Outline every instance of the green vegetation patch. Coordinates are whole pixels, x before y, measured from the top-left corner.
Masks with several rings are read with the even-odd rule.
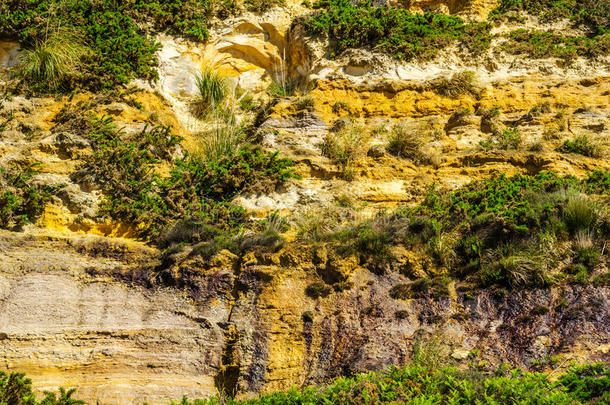
[[[362,374],[347,378],[339,378],[330,385],[323,387],[294,388],[287,391],[266,395],[256,399],[237,401],[230,399],[222,402],[216,399],[188,401],[185,397],[181,402],[172,402],[172,405],[214,405],[222,403],[231,404],[269,405],[292,404],[392,404],[400,403],[419,404],[514,404],[518,403],[555,405],[562,404],[604,404],[610,399],[610,368],[607,364],[601,363],[570,368],[556,383],[551,382],[546,375],[538,373],[529,373],[518,370],[507,370],[499,369],[494,373],[480,371],[473,368],[463,371],[450,367],[428,367],[416,365],[404,367],[393,367],[385,372]]]
[[[39,173],[39,164],[34,164],[26,167],[13,166],[0,168],[0,228],[9,229],[18,229],[38,218],[42,213],[46,204],[50,201],[51,197],[58,187],[39,184],[33,181],[33,177]]]
[[[572,20],[574,24],[580,24],[585,25],[591,29],[594,34],[601,34],[607,32],[610,27],[610,1],[606,0],[502,0],[497,8],[490,13],[490,18],[498,18],[510,12],[524,12],[541,17],[543,21],[552,22],[558,19],[565,18]]]
[[[504,51],[514,54],[522,54],[534,58],[557,57],[569,62],[577,56],[591,58],[608,55],[610,51],[610,39],[609,35],[610,23],[610,1],[606,0],[502,0],[499,6],[490,13],[490,18],[495,19],[509,16],[513,17],[526,13],[537,16],[545,23],[552,23],[560,19],[569,19],[575,27],[583,28],[589,32],[585,35],[580,37],[566,36],[556,33],[521,29],[512,32],[509,37],[509,41],[503,46]]]
[[[610,52],[610,34],[606,34],[589,37],[576,37],[566,36],[549,32],[520,29],[510,33],[508,42],[503,45],[503,49],[508,52],[515,55],[526,55],[532,58],[542,58],[553,57],[560,58],[568,62],[577,57],[595,58],[606,55]]]
[[[458,17],[432,13],[421,14],[413,14],[404,9],[374,6],[372,1],[330,0],[320,0],[313,6],[320,10],[302,21],[310,35],[324,35],[335,41],[335,55],[352,48],[372,47],[388,53],[399,59],[409,60],[418,59],[426,60],[434,58],[440,49],[456,42],[473,53],[477,53],[487,49],[490,43],[489,25],[485,23],[467,23]]]
[[[142,0],[121,1],[111,0],[94,1],[82,0],[59,1],[55,0],[8,0],[0,3],[0,36],[17,39],[24,49],[46,56],[39,64],[40,75],[26,75],[31,89],[38,91],[83,88],[95,91],[126,83],[135,78],[153,80],[157,78],[157,59],[155,54],[159,46],[150,35],[154,31],[164,31],[198,41],[205,41],[208,37],[208,22],[212,15],[222,12],[228,15],[234,7],[230,1],[206,0],[172,0],[168,1]],[[83,47],[87,49],[77,54],[71,52],[68,56],[72,58],[78,56],[78,63],[72,63],[70,74],[62,75],[60,86],[50,86],[44,73],[56,65],[66,65],[66,43],[73,49]]]
[[[246,218],[243,209],[232,204],[231,200],[239,193],[255,192],[260,193],[272,191],[287,179],[295,176],[292,161],[279,158],[278,153],[268,153],[257,147],[245,145],[236,154],[213,161],[204,161],[200,157],[188,155],[177,159],[171,159],[180,138],[173,135],[167,127],[146,128],[137,134],[129,136],[117,129],[111,118],[93,118],[83,124],[89,126],[88,135],[93,144],[94,153],[83,165],[76,177],[76,181],[90,181],[100,184],[106,196],[101,205],[101,215],[114,220],[137,225],[141,236],[159,242],[162,233],[181,219],[191,218],[234,233]],[[161,164],[170,166],[169,176],[158,175],[156,168]]]
[[[393,247],[400,246],[424,256],[440,270],[454,279],[463,280],[482,286],[499,286],[503,288],[519,288],[542,287],[562,281],[580,283],[589,282],[605,259],[603,247],[610,236],[610,216],[603,201],[610,193],[610,173],[595,170],[584,179],[544,172],[534,175],[497,176],[471,183],[451,192],[431,187],[422,203],[416,206],[401,208],[392,213],[382,213],[375,218],[328,233],[322,239],[337,243],[336,250],[340,253],[359,256],[362,264],[377,273],[395,264]],[[442,296],[442,289],[428,288],[431,284],[424,280],[420,282],[396,286],[391,295],[396,298],[427,296],[413,292],[422,287],[421,291],[434,291],[431,295]]]
[[[72,397],[76,390],[74,389],[67,390],[60,388],[59,393],[45,391],[44,398],[40,401],[37,400],[35,395],[32,390],[32,381],[22,373],[12,373],[8,374],[0,371],[0,404],[7,405],[85,405],[84,401],[73,399]]]

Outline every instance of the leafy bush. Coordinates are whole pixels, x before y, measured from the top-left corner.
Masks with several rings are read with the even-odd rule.
[[[532,31],[523,29],[519,29],[510,33],[509,40],[503,45],[503,49],[507,52],[516,55],[526,55],[532,58],[544,58],[553,57],[560,58],[569,63],[578,56],[591,58],[606,55],[610,52],[610,35],[600,35],[592,38],[586,37],[571,37],[543,31]]]
[[[559,261],[583,263],[592,268],[598,263],[599,248],[608,234],[605,216],[591,197],[577,194],[582,188],[607,193],[607,172],[595,172],[581,180],[574,177],[560,177],[553,173],[542,172],[535,176],[517,175],[510,177],[499,175],[463,186],[452,192],[444,191],[431,187],[420,205],[400,208],[391,214],[382,214],[371,220],[349,225],[336,223],[326,235],[317,238],[338,243],[337,252],[358,255],[365,264],[385,263],[395,264],[382,258],[391,257],[392,246],[403,245],[412,251],[425,252],[454,277],[487,286],[498,285],[508,288],[544,287],[563,278],[549,272],[548,268],[556,268]],[[411,285],[399,285],[391,294],[404,297],[412,296]],[[585,231],[592,240],[590,247],[578,248],[578,234]],[[576,244],[574,250],[558,248],[560,244],[571,241]],[[380,268],[367,266],[374,272]]]
[[[155,54],[159,46],[138,26],[138,21],[129,15],[133,5],[128,2],[117,2],[110,0],[95,2],[80,0],[65,2],[50,0],[35,2],[24,0],[8,0],[0,4],[0,35],[18,39],[24,49],[39,48],[45,58],[52,59],[47,53],[56,53],[55,57],[65,59],[68,54],[72,60],[79,56],[73,41],[71,47],[61,43],[61,38],[48,42],[49,27],[63,27],[62,30],[71,32],[91,48],[91,52],[80,56],[81,74],[74,78],[71,87],[82,87],[93,90],[113,87],[119,84],[123,84],[134,78],[155,79],[157,62]],[[46,44],[44,48],[39,44]]]
[[[37,184],[32,181],[33,176],[37,174],[39,164],[34,164],[24,168],[13,166],[6,168],[0,168],[0,228],[9,229],[17,229],[39,217],[42,213],[46,205],[50,200],[53,194],[60,185],[54,186],[43,185]]]
[[[588,177],[583,181],[583,185],[588,193],[606,194],[610,194],[610,172],[598,170],[596,170],[589,173]]]
[[[488,48],[490,42],[489,25],[485,23],[465,23],[461,18],[440,14],[428,13],[421,15],[411,13],[405,9],[372,6],[373,1],[327,0],[320,0],[313,6],[320,11],[304,19],[303,24],[310,34],[327,36],[335,42],[335,52],[338,54],[348,49],[366,47],[373,47],[393,55],[398,59],[411,60],[415,58],[422,59],[433,59],[439,50],[457,41],[465,48],[476,53]]]
[[[595,404],[601,404],[610,402],[610,365],[606,363],[599,363],[580,366],[575,366],[571,368],[557,380],[557,386],[565,389],[575,400]]]
[[[89,157],[75,176],[76,181],[93,182],[100,185],[106,196],[100,206],[102,215],[113,220],[136,225],[140,236],[159,242],[162,234],[180,219],[192,217],[197,221],[213,225],[222,230],[235,233],[245,219],[245,211],[229,202],[240,192],[260,193],[272,191],[286,180],[295,176],[291,161],[279,158],[277,153],[265,153],[260,148],[244,145],[232,155],[225,155],[217,160],[205,161],[195,156],[187,156],[181,159],[171,160],[172,152],[181,139],[174,136],[167,127],[145,128],[141,133],[128,136],[115,128],[111,118],[90,120],[89,137],[92,141],[94,153]],[[171,167],[168,177],[162,177],[155,172],[155,165],[164,161]]]
[[[158,61],[155,54],[159,45],[148,35],[161,30],[203,42],[208,38],[207,22],[212,16],[219,13],[229,15],[236,11],[231,1],[209,0],[137,0],[122,2],[111,0],[92,1],[84,0],[65,1],[47,0],[40,1],[20,0],[8,0],[0,3],[0,36],[18,39],[24,49],[29,49],[27,66],[37,65],[46,66],[37,73],[30,68],[28,73],[38,80],[37,84],[45,86],[46,77],[53,73],[74,73],[71,68],[78,59],[80,74],[73,74],[72,80],[63,87],[66,91],[77,86],[95,91],[111,88],[137,78],[154,81],[158,75],[156,69]],[[91,48],[91,52],[84,54],[69,35],[49,35],[49,27],[64,27],[64,32],[70,32]],[[47,90],[57,90],[52,86],[47,86]]]
[[[13,405],[85,405],[84,401],[72,399],[72,395],[75,393],[75,389],[65,390],[64,388],[60,388],[59,396],[53,392],[45,391],[45,396],[43,400],[39,402],[36,399],[35,395],[32,391],[32,383],[30,379],[25,377],[24,373],[14,373],[6,374],[0,370],[0,404]]]
[[[533,15],[537,15],[547,22],[552,22],[561,18],[571,19],[574,24],[584,24],[596,34],[606,32],[610,25],[610,2],[607,0],[502,0],[497,8],[490,13],[490,17],[495,18],[501,17],[512,11],[515,12],[527,12]]]

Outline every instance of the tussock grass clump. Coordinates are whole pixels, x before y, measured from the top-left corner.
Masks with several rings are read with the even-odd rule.
[[[297,110],[301,110],[314,111],[315,107],[315,100],[310,96],[305,96],[300,98],[295,101],[294,105]]]
[[[525,251],[515,252],[500,253],[498,258],[495,253],[490,258],[489,263],[484,267],[480,275],[482,285],[489,285],[498,284],[503,286],[512,288],[544,286],[546,281],[540,258]]]
[[[69,78],[78,73],[77,68],[82,58],[87,52],[87,48],[82,44],[82,40],[75,31],[66,29],[57,29],[48,33],[44,39],[36,40],[31,47],[27,47],[22,51],[17,69],[20,76],[24,78],[30,86],[45,90],[55,90],[62,86]]]
[[[370,135],[368,129],[364,126],[351,122],[336,133],[332,132],[327,135],[324,142],[321,147],[323,155],[324,155],[341,165],[343,175],[346,180],[353,180],[355,176],[355,165],[359,159],[365,156]]]
[[[590,231],[596,223],[599,217],[600,213],[599,205],[589,197],[581,194],[577,194],[569,197],[563,211],[563,218],[568,228],[572,233],[576,233],[580,231]]]
[[[410,128],[404,123],[399,123],[393,126],[388,137],[388,141],[387,150],[392,154],[397,156],[411,159],[417,162],[426,162],[429,160],[429,156],[425,150],[429,140],[425,133]]]
[[[197,140],[197,147],[195,153],[207,162],[216,162],[224,158],[233,158],[237,153],[245,143],[246,138],[245,133],[245,125],[235,122],[234,118],[228,122],[217,118],[213,124],[212,129],[200,134]]]
[[[434,80],[429,83],[429,87],[436,92],[441,95],[452,98],[457,96],[469,94],[476,95],[480,92],[475,82],[475,73],[470,71],[457,72],[450,78],[443,78]]]
[[[199,95],[193,104],[195,114],[200,117],[203,117],[210,113],[222,108],[230,93],[230,85],[229,80],[211,69],[204,69],[202,72],[195,76],[195,80]]]

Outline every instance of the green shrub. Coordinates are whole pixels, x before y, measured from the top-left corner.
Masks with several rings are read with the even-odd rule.
[[[226,154],[217,160],[205,161],[195,156],[187,156],[181,159],[172,160],[173,151],[180,139],[171,134],[168,127],[145,128],[140,134],[127,135],[115,128],[111,118],[92,119],[89,124],[89,136],[93,144],[93,153],[74,176],[75,180],[97,183],[106,195],[100,206],[100,215],[113,220],[136,225],[140,236],[159,242],[163,233],[181,219],[188,218],[217,227],[224,231],[235,233],[246,219],[244,210],[230,202],[238,193],[245,192],[261,193],[270,192],[288,179],[296,176],[292,170],[293,162],[278,157],[278,153],[265,153],[260,148],[244,145],[230,155]],[[164,161],[172,167],[168,176],[162,177],[155,173],[155,165]]]
[[[606,363],[598,363],[589,365],[575,366],[571,368],[557,380],[556,386],[565,389],[566,392],[577,401],[582,401],[583,403],[602,404],[610,402],[610,365]]]
[[[66,390],[60,387],[59,396],[53,392],[45,391],[45,397],[41,402],[37,402],[35,394],[32,391],[32,383],[30,379],[25,377],[24,373],[14,373],[6,374],[0,370],[0,404],[13,405],[85,405],[84,401],[72,399],[72,395],[75,393],[75,389]]]
[[[477,53],[487,49],[490,42],[489,25],[485,23],[466,23],[459,17],[430,13],[422,14],[413,14],[404,9],[398,8],[373,6],[371,1],[332,0],[320,0],[313,6],[320,11],[304,19],[303,23],[308,32],[313,35],[324,35],[334,40],[336,55],[351,48],[373,47],[388,53],[399,59],[410,60],[416,58],[425,60],[435,57],[439,50],[453,43],[457,42],[472,52]]]
[[[22,168],[17,166],[12,166],[0,168],[0,228],[13,230],[18,229],[38,218],[41,214],[54,193],[61,185],[50,186],[37,184],[32,181],[33,176],[39,173],[39,163]]]
[[[56,90],[61,88],[53,83],[69,73],[70,80],[63,83],[62,91],[80,87],[94,91],[111,88],[134,79],[155,80],[158,76],[156,69],[158,63],[156,55],[159,45],[148,35],[161,30],[204,42],[208,37],[207,23],[214,13],[221,12],[227,15],[236,11],[228,5],[232,2],[213,0],[171,0],[167,1],[145,0],[122,2],[111,0],[90,1],[82,0],[66,1],[44,0],[40,1],[18,0],[8,0],[0,3],[0,36],[17,39],[26,51],[26,73],[43,81],[47,76],[53,79],[43,90]],[[80,41],[90,47],[91,52],[83,53]],[[53,27],[63,27],[61,35],[54,33]],[[78,75],[74,68],[77,61],[79,66]]]
[[[587,178],[583,182],[587,192],[591,193],[602,194],[610,194],[610,172],[604,171],[596,170],[589,173]]]
[[[141,21],[136,21],[130,14],[135,7],[132,3],[107,0],[96,2],[81,0],[61,2],[50,0],[35,2],[24,0],[8,0],[0,4],[0,35],[18,39],[23,48],[37,50],[39,55],[30,57],[44,60],[63,59],[66,66],[72,65],[73,59],[79,59],[79,73],[61,88],[66,91],[77,86],[95,91],[126,83],[135,78],[153,80],[157,78],[156,68],[157,64],[156,53],[158,46],[138,25]],[[92,51],[82,55],[74,40],[63,35],[67,42],[62,43],[61,36],[50,41],[49,27],[63,27],[61,31],[68,32],[75,38],[82,39],[83,43],[89,46]],[[48,54],[56,55],[49,58]]]
[[[602,144],[594,139],[588,135],[584,134],[578,136],[572,140],[566,140],[563,144],[559,149],[560,152],[567,153],[574,153],[579,154],[590,157],[598,158],[603,155],[603,148]]]
[[[505,370],[499,369],[494,372],[486,372],[472,368],[462,371],[452,367],[436,366],[435,357],[443,354],[436,350],[427,358],[431,363],[422,358],[420,364],[403,367],[391,367],[385,371],[338,378],[327,386],[294,388],[248,400],[238,401],[230,399],[223,403],[231,404],[268,405],[293,404],[394,404],[398,403],[413,404],[476,404],[482,403],[501,404],[577,405],[590,400],[594,401],[600,399],[602,404],[607,394],[604,377],[596,381],[595,370],[590,377],[585,373],[574,372],[569,374],[565,381],[574,390],[566,390],[563,385],[552,383],[546,375],[538,373],[528,373],[518,370]],[[220,403],[216,398],[192,403],[185,399],[180,405],[216,405]],[[591,394],[600,392],[600,396],[596,397]],[[604,375],[602,370],[597,375]],[[604,364],[601,368],[608,367]]]
[[[606,0],[502,0],[497,8],[490,13],[490,17],[495,18],[501,17],[509,12],[526,12],[541,17],[544,21],[551,22],[561,18],[571,19],[574,24],[584,24],[595,33],[604,33],[610,26],[610,3]]]

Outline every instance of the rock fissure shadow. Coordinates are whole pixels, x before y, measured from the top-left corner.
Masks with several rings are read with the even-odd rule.
[[[239,278],[244,258],[240,257],[234,265],[233,270],[235,276],[233,280],[233,284],[231,292],[232,300],[227,322],[220,326],[224,329],[225,339],[225,344],[222,351],[221,362],[218,373],[214,378],[216,388],[222,397],[234,397],[237,392],[238,382],[240,375],[240,361],[237,350],[237,346],[239,342],[239,334],[236,326],[232,320],[233,311],[237,301],[240,287]]]

